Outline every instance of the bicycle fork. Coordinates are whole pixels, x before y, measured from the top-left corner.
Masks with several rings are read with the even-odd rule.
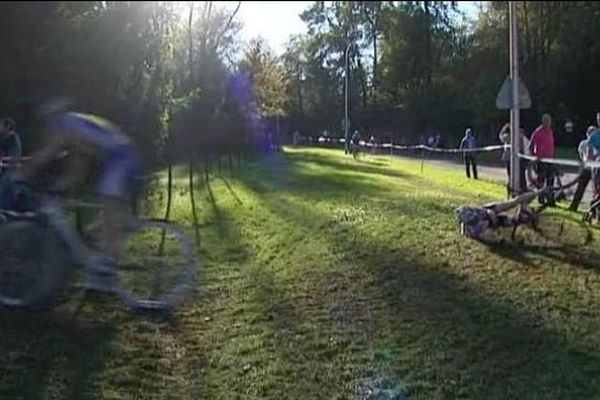
[[[69,225],[66,217],[56,202],[52,201],[46,201],[41,208],[42,213],[47,217],[51,225],[64,241],[70,253],[75,261],[88,269],[91,261],[92,260],[100,257],[98,255],[88,249],[74,230]]]

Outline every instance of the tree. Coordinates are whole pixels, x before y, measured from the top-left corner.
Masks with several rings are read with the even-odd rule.
[[[253,88],[254,92],[254,100],[259,113],[265,117],[272,117],[281,116],[285,114],[284,106],[287,101],[287,79],[281,64],[278,59],[266,43],[264,39],[259,37],[251,40],[248,44],[242,59],[239,65],[239,72],[247,77]]]

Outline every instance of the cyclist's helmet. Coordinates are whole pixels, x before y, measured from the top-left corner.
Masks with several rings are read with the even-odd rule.
[[[464,206],[462,206],[455,210],[455,213],[466,235],[472,237],[481,237],[487,230],[490,226],[490,220],[485,210]]]

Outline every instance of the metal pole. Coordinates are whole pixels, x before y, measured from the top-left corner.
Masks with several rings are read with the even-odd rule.
[[[517,13],[516,15],[515,2],[509,0],[508,4],[509,8],[509,39],[510,61],[510,77],[512,81],[512,98],[510,115],[511,147],[511,155],[510,164],[511,170],[510,183],[511,195],[515,195],[520,192],[520,160],[518,156],[520,139],[520,129],[519,96],[518,85],[519,81],[518,64]]]
[[[344,119],[345,141],[345,153],[348,154],[349,150],[349,139],[348,106],[348,87],[349,77],[348,79],[349,71],[349,59],[348,61],[349,56],[350,44],[348,44],[345,50],[345,114]]]

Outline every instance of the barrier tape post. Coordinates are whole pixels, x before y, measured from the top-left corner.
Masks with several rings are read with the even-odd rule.
[[[421,174],[423,174],[424,166],[424,157],[425,149],[421,149]]]

